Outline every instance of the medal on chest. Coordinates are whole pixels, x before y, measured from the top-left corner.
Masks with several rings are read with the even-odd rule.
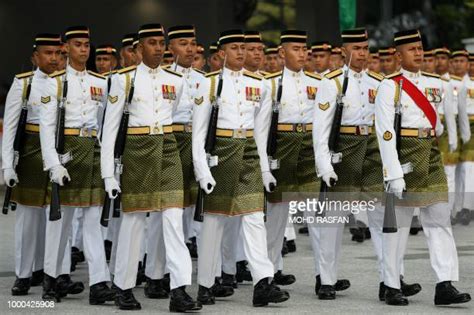
[[[425,88],[425,95],[427,98],[429,102],[437,103],[441,102],[441,92],[439,88]]]
[[[307,94],[307,98],[310,100],[315,100],[316,95],[317,91],[317,87],[309,86],[307,86],[306,89]]]
[[[176,99],[176,95],[175,86],[171,85],[162,85],[162,89],[163,99],[174,100]]]
[[[103,96],[103,92],[102,88],[92,86],[90,87],[91,95],[91,99],[94,101],[102,101]]]
[[[373,104],[375,103],[375,99],[376,97],[377,91],[373,89],[369,89],[368,91],[368,95],[369,103]]]
[[[247,87],[245,88],[246,92],[246,99],[247,101],[258,102],[260,101],[260,88],[251,87]]]

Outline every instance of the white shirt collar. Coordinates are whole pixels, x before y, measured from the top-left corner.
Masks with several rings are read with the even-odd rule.
[[[45,79],[49,77],[48,74],[47,74],[41,70],[39,69],[41,68],[37,68],[34,72],[34,77],[37,78],[41,79]]]
[[[415,72],[411,72],[402,68],[400,69],[402,70],[400,70],[403,75],[408,78],[419,78],[421,75],[421,71]]]
[[[82,71],[78,71],[73,68],[69,65],[67,65],[66,70],[67,74],[70,75],[81,77],[86,75],[87,73],[87,69],[85,69]]]
[[[227,75],[228,75],[232,77],[237,77],[242,76],[244,70],[243,68],[240,70],[239,71],[235,71],[231,70],[226,67],[224,67],[224,74]]]
[[[170,65],[170,69],[179,73],[187,74],[191,72],[192,68],[193,67],[190,67],[186,68],[179,65],[174,62]]]
[[[287,77],[300,77],[302,75],[303,71],[303,69],[299,70],[301,71],[296,72],[291,70],[286,67],[284,67],[284,76]]]
[[[159,66],[153,69],[149,67],[142,62],[138,65],[138,68],[140,68],[144,71],[150,74],[155,74],[159,72],[161,68]]]
[[[349,72],[349,76],[352,77],[359,79],[362,77],[363,73],[363,71],[359,72],[357,72],[352,69],[351,69],[346,65],[344,65],[342,69],[344,73],[348,68]]]

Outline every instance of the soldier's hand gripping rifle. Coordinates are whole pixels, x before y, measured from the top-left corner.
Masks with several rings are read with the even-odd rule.
[[[57,109],[56,131],[55,142],[55,148],[60,160],[61,165],[65,165],[71,158],[70,153],[66,154],[64,151],[64,144],[65,138],[64,134],[65,124],[65,105],[67,97],[68,90],[67,69],[66,70],[63,83],[61,99],[58,100]],[[49,221],[55,221],[61,219],[60,204],[60,199],[59,192],[60,186],[58,183],[52,182],[51,203]],[[67,184],[69,179],[65,176],[62,183]],[[68,64],[68,60],[66,64]]]
[[[104,102],[104,107],[102,115],[101,124],[100,128],[101,128],[99,139],[100,144],[102,141],[102,136],[104,127],[106,111],[107,107],[108,98],[111,86],[111,82],[112,70],[111,68],[107,77],[107,91],[106,96]],[[107,227],[108,225],[109,218],[110,212],[111,200],[106,191],[100,222],[102,226]]]
[[[223,83],[223,76],[224,68],[226,64],[226,56],[224,58],[223,66],[219,74],[216,95],[212,101],[212,106],[210,118],[207,132],[205,142],[205,148],[206,156],[209,167],[217,166],[217,156],[212,156],[212,153],[214,150],[216,139],[217,121],[218,123],[219,104],[220,96],[222,91]],[[203,189],[199,188],[198,192],[194,216],[194,220],[199,222],[203,222],[204,216],[203,217],[204,207],[204,197],[205,193]],[[207,187],[210,189],[211,187]]]
[[[266,151],[268,156],[270,171],[274,170],[279,169],[279,161],[276,159],[274,159],[277,149],[277,139],[278,129],[279,111],[282,94],[282,87],[284,70],[282,73],[279,79],[276,97],[272,103],[272,112],[271,123],[270,125]],[[264,219],[266,222],[267,202],[267,192],[264,188]],[[270,183],[270,189],[272,193],[275,188],[275,184]]]
[[[385,205],[383,227],[383,233],[397,233],[397,223],[395,209],[395,193],[391,192],[388,184],[386,182],[385,187]],[[396,149],[399,160],[400,160],[401,136],[401,129],[402,115],[401,110],[402,106],[401,101],[401,97],[403,89],[403,78],[399,82],[397,89],[398,89],[398,97],[395,103],[394,130],[396,137]],[[402,165],[402,169],[404,174],[410,173],[413,169],[411,162]]]
[[[336,107],[335,112],[330,131],[328,142],[328,146],[331,158],[331,164],[337,164],[341,162],[342,158],[342,153],[336,153],[339,141],[341,123],[343,114],[344,104],[344,98],[347,90],[348,84],[348,77],[352,56],[351,54],[347,69],[345,70],[343,79],[343,83],[341,91],[337,96],[336,101]],[[326,182],[321,178],[320,191],[318,201],[318,207],[322,207],[325,202],[329,188]],[[324,216],[324,208],[320,208],[317,212],[322,216]],[[335,185],[336,181],[333,179],[330,180],[331,187]]]
[[[20,115],[18,124],[14,139],[13,148],[14,151],[13,168],[15,171],[19,161],[20,151],[23,145],[24,139],[25,128],[27,121],[28,109],[27,105],[29,98],[31,90],[31,86],[33,75],[28,79],[28,82],[22,102]],[[14,180],[11,180],[9,184],[6,188],[4,202],[2,212],[4,214],[8,214],[13,185],[15,185]]]

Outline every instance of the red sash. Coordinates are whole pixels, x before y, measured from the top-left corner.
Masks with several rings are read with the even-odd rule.
[[[403,84],[402,88],[410,97],[415,103],[423,112],[429,121],[434,130],[436,126],[437,115],[435,110],[424,94],[408,79],[402,75],[400,75],[393,78],[392,79],[399,84],[401,79],[403,79]]]

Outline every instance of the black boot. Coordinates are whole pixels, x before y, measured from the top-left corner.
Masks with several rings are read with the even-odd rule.
[[[226,272],[222,272],[221,281],[222,285],[227,286],[229,286],[235,289],[238,288],[237,280],[236,279],[235,275],[224,273]]]
[[[191,242],[186,244],[188,247],[190,254],[191,258],[193,258],[197,259],[198,257],[198,251],[197,246],[196,237],[193,237],[189,239]]]
[[[290,253],[296,252],[296,245],[294,240],[289,240],[291,241],[287,241],[287,246],[289,254]]]
[[[318,298],[321,300],[334,300],[336,297],[335,289],[334,286],[330,285],[321,285],[321,286],[318,293]]]
[[[69,275],[65,274],[64,275],[60,275],[57,279],[57,292],[59,293],[60,297],[65,297],[69,294],[73,295],[82,293],[84,290],[84,284],[81,282],[73,282],[70,277]]]
[[[465,208],[458,212],[457,217],[457,221],[461,223],[463,225],[469,225],[471,218],[471,214],[469,210]]]
[[[165,284],[163,279],[154,280],[149,278],[146,278],[146,282],[145,286],[144,291],[146,297],[152,299],[167,299],[169,296],[168,292],[165,290],[164,286]]]
[[[435,305],[444,305],[457,304],[469,302],[471,298],[470,294],[466,293],[460,293],[451,283],[451,281],[445,281],[436,284],[435,297],[434,301]]]
[[[90,305],[96,305],[103,304],[107,301],[114,301],[115,299],[116,291],[112,289],[107,286],[106,282],[102,282],[95,284],[90,287],[89,302]]]
[[[232,286],[224,286],[224,285],[220,283],[219,279],[216,276],[214,285],[211,288],[211,290],[214,296],[217,297],[226,297],[230,296],[234,294],[234,290]]]
[[[315,294],[318,295],[319,293],[319,291],[321,287],[321,280],[320,275],[317,275],[316,277],[315,290]]]
[[[286,238],[284,238],[281,252],[282,256],[282,257],[286,256],[289,252],[287,244],[287,242]]]
[[[347,279],[339,279],[334,286],[335,291],[343,291],[349,288],[350,288],[351,284],[349,280]]]
[[[264,278],[257,283],[254,288],[253,299],[253,306],[256,307],[266,306],[270,303],[280,303],[286,301],[291,297],[287,291],[281,289],[273,283],[269,283],[269,278]]]
[[[278,271],[278,272],[274,274],[273,282],[277,285],[281,285],[286,286],[284,285],[289,285],[293,284],[296,280],[295,276],[291,274],[283,274],[281,270]]]
[[[402,279],[402,277],[400,277],[400,281],[402,294],[406,297],[412,296],[415,295],[421,291],[422,289],[421,285],[419,283],[409,284],[405,283]]]
[[[136,286],[140,286],[143,282],[146,282],[145,269],[142,262],[139,262],[138,271],[137,273]]]
[[[185,290],[185,286],[181,286],[170,291],[170,297],[169,312],[178,312],[197,311],[202,309],[202,305],[199,301],[195,301],[187,294]]]
[[[215,303],[215,297],[213,294],[212,290],[203,286],[199,285],[197,300],[203,305],[214,305]]]
[[[31,278],[19,278],[17,277],[11,290],[12,297],[13,296],[22,296],[27,295],[31,285]]]
[[[168,273],[166,274],[165,274],[163,279],[164,283],[164,288],[166,291],[166,292],[170,293],[170,274]]]
[[[389,287],[385,285],[385,303],[389,305],[402,306],[408,305],[408,300],[403,295],[403,294],[400,289],[397,289]]]
[[[410,235],[417,235],[419,231],[423,230],[422,229],[421,224],[419,221],[418,216],[413,216],[410,229]]]
[[[37,286],[43,285],[42,284],[44,277],[44,272],[42,268],[41,270],[35,271],[32,274],[31,281],[31,285],[32,287]]]
[[[236,263],[236,271],[237,269],[236,276],[237,282],[250,281],[252,281],[252,277],[250,272],[247,267],[247,261],[240,261]]]
[[[356,221],[355,226],[349,229],[350,232],[352,236],[352,241],[355,241],[360,243],[364,242],[366,234],[365,230],[367,229],[366,225],[361,221]]]
[[[71,250],[72,259],[75,259],[77,263],[85,262],[85,259],[84,252],[79,250],[77,247],[72,247]]]
[[[132,289],[125,290],[121,290],[121,289],[117,287],[118,289],[116,293],[115,301],[115,305],[116,305],[122,310],[139,310],[141,309],[141,305],[135,298],[133,294]]]
[[[42,299],[44,300],[60,302],[61,301],[59,293],[57,291],[57,283],[56,278],[54,278],[46,274],[44,274],[43,286]]]
[[[380,282],[379,285],[379,290],[378,297],[380,301],[385,301],[385,294],[386,288],[384,284],[384,282]]]
[[[306,226],[299,228],[298,232],[299,234],[308,235],[309,233],[308,227]]]

